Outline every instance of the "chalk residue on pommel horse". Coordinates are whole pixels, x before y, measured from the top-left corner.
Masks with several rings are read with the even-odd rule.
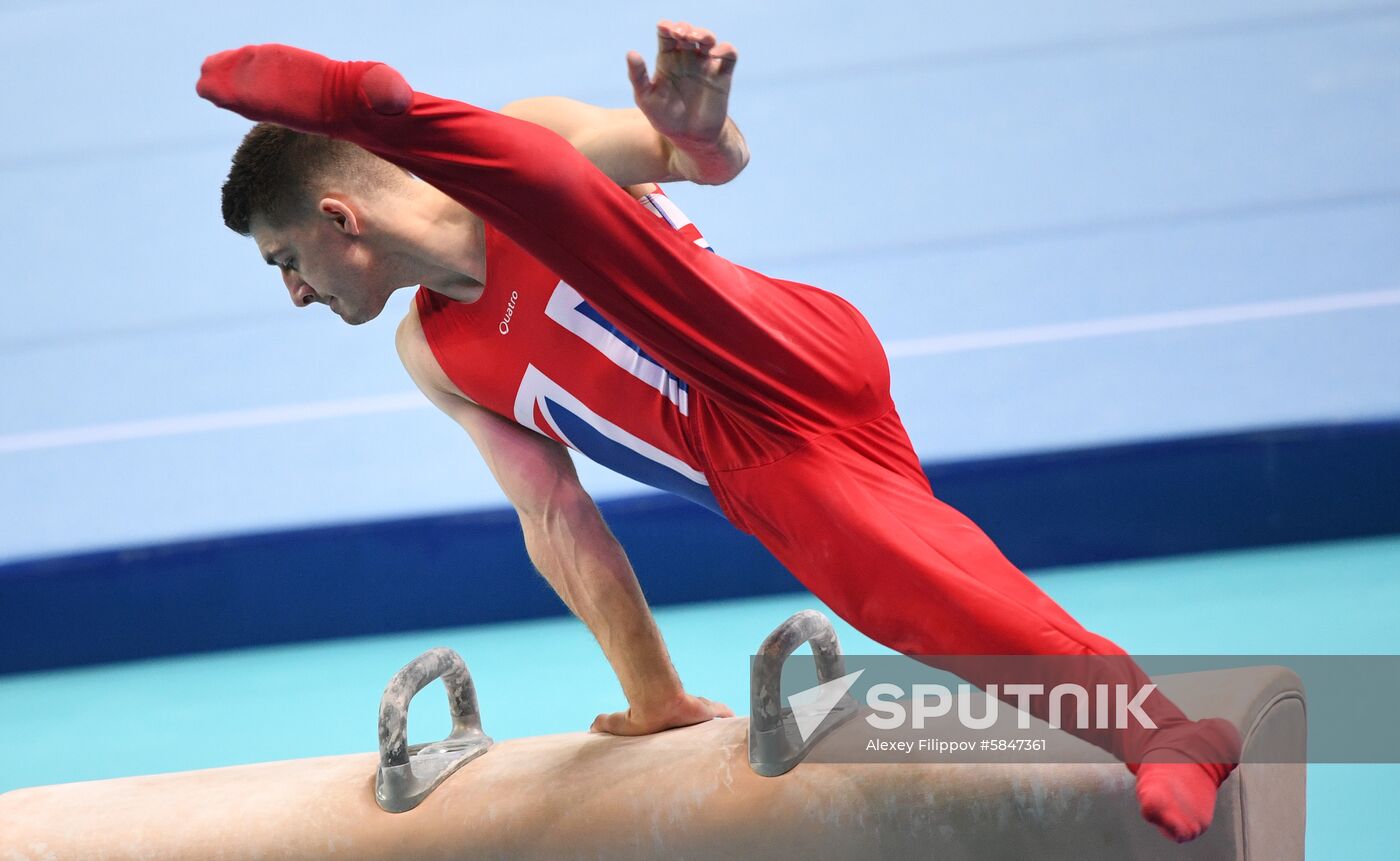
[[[387,813],[375,802],[376,755],[351,755],[26,789],[0,794],[0,861],[331,858],[364,861],[439,859],[902,859],[1243,859],[1275,861],[1303,858],[1305,717],[1301,682],[1282,666],[1154,677],[1160,688],[1191,716],[1220,716],[1234,721],[1244,735],[1244,762],[1222,787],[1213,825],[1199,840],[1181,846],[1168,842],[1139,816],[1129,771],[1096,748],[1052,729],[1055,744],[1081,746],[1088,762],[1073,764],[851,764],[806,762],[780,777],[760,777],[749,765],[748,718],[731,718],[636,738],[577,733],[504,741],[460,767],[407,813]],[[816,745],[851,745],[869,733],[857,719],[838,727]],[[1003,708],[1003,721],[1011,727],[1015,711]]]

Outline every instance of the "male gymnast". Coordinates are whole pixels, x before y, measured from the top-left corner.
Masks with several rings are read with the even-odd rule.
[[[813,286],[768,277],[720,257],[652,182],[680,179],[712,184],[730,180],[747,163],[747,150],[726,109],[737,52],[704,29],[661,21],[655,77],[635,51],[627,55],[638,111],[608,111],[558,98],[519,101],[499,113],[415,91],[384,63],[341,62],[285,45],[249,46],[207,58],[197,88],[200,96],[258,122],[235,153],[222,204],[226,225],[253,239],[298,306],[323,303],[351,325],[377,317],[392,291],[417,284],[416,300],[397,332],[404,367],[427,397],[468,432],[520,516],[529,557],[573,612],[589,626],[618,676],[630,708],[595,720],[593,729],[620,734],[648,733],[731,714],[726,707],[684,692],[626,557],[575,476],[569,447],[634,478],[706,505],[758,539],[817,597],[869,637],[909,656],[1050,655],[1121,658],[1085,671],[1095,681],[1143,686],[1149,680],[1120,647],[1082,627],[1008,561],[974,523],[934,497],[891,400],[887,357],[866,321],[849,302]],[[1239,761],[1239,731],[1222,719],[1191,721],[1159,691],[1142,705],[1156,728],[1074,732],[1115,754],[1134,773],[1141,814],[1168,837],[1182,843],[1200,835],[1212,820],[1217,789]]]

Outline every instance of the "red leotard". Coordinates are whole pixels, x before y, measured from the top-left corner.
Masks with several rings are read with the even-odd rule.
[[[396,76],[373,64],[329,64],[301,59],[307,79],[238,90],[245,57],[200,85],[240,92],[248,113],[353,141],[441,189],[509,238],[497,237],[487,283],[478,311],[443,311],[427,296],[425,330],[448,376],[481,403],[540,431],[564,439],[607,427],[579,412],[584,408],[703,477],[720,509],[734,524],[755,535],[817,597],[871,638],[911,656],[1060,655],[1082,658],[1040,679],[1047,691],[1058,682],[1124,684],[1136,692],[1150,681],[1117,645],[1083,628],[1002,555],[974,523],[933,496],[890,398],[886,357],[869,325],[849,303],[819,288],[766,276],[726,260],[680,234],[603,175],[563,139],[543,128],[469,105],[409,91]],[[1145,756],[1195,761],[1219,784],[1238,760],[1239,733],[1222,720],[1192,722],[1159,691],[1141,705],[1157,729],[1071,730],[1138,769]],[[598,345],[564,327],[545,337],[498,349],[515,334],[491,336],[504,317],[503,294],[519,293],[509,326],[543,323],[562,279],[664,377],[598,365]],[[945,657],[940,663],[981,685],[976,666]],[[682,389],[688,394],[684,416],[666,406]],[[454,331],[476,364],[455,358]],[[519,285],[507,283],[513,266],[530,276]],[[263,73],[286,78],[288,67],[271,63]],[[558,387],[531,381],[531,364]],[[1045,697],[1031,700],[1031,711],[1044,718]],[[644,397],[635,381],[657,386]]]
[[[642,349],[592,306],[579,293],[488,223],[485,229],[486,288],[473,303],[459,303],[421,287],[415,299],[425,338],[441,368],[460,390],[477,403],[576,450],[614,470],[656,488],[676,493],[719,512],[692,435],[690,387]],[[640,198],[640,204],[699,247],[709,247],[696,228],[660,190]]]

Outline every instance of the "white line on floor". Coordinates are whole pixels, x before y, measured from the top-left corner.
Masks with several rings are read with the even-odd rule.
[[[1209,326],[1288,317],[1304,316],[1400,304],[1400,288],[1277,301],[1230,305],[1163,313],[1125,316],[1057,324],[1028,326],[886,342],[886,353],[891,358],[903,358],[1137,333]]]
[[[885,342],[887,356],[897,359],[1148,332],[1200,327],[1400,305],[1400,288],[1266,302],[1248,303],[1163,313],[1124,316],[1057,324],[1028,326]],[[0,435],[0,454],[234,429],[263,427],[368,414],[399,412],[429,407],[428,401],[418,392],[181,416],[53,430]]]

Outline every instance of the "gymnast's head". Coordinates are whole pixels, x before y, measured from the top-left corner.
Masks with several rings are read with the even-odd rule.
[[[239,234],[252,237],[265,261],[279,269],[284,285],[296,305],[325,304],[346,322],[356,326],[378,316],[394,290],[422,281],[422,262],[405,241],[413,234],[407,217],[425,191],[405,171],[350,143],[261,122],[246,135],[233,157],[230,171],[222,190],[222,213],[226,225]]]

